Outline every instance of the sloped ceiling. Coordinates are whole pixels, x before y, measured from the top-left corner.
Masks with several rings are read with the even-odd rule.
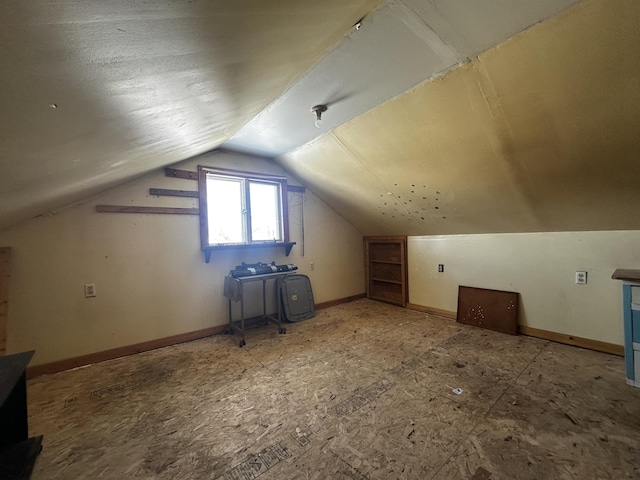
[[[147,172],[222,146],[272,157],[366,234],[429,234],[576,230],[640,229],[638,146],[640,126],[640,3],[636,0],[353,0],[300,1],[290,0],[172,0],[165,2],[11,0],[0,5],[0,228],[87,197]],[[315,103],[329,103],[323,129],[315,129],[309,109]],[[359,31],[352,26],[364,16]]]
[[[407,91],[419,84],[442,75],[468,61],[476,55],[570,6],[577,0],[388,0],[378,9],[369,15],[333,50],[325,56],[294,85],[225,143],[224,147],[274,157],[287,153],[378,105]],[[330,109],[324,116],[321,130],[315,129],[311,107],[315,104],[325,104]]]
[[[640,229],[640,2],[629,0],[586,1],[516,36],[435,81],[426,82],[356,118],[304,146],[279,158],[279,162],[366,234],[437,234],[627,229]]]
[[[217,148],[289,87],[347,34],[355,22],[380,4],[380,0],[198,0],[140,1],[108,0],[81,2],[74,0],[7,0],[0,4],[0,228],[81,199],[146,172]]]

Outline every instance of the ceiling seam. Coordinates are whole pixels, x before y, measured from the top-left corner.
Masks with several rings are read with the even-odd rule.
[[[340,138],[338,133],[334,130],[335,131],[330,132],[331,136],[355,159],[370,176],[380,187],[381,191],[388,194],[389,191],[380,179],[373,172],[367,165],[363,160],[360,155],[353,150]],[[408,207],[401,206],[407,214],[410,214]],[[396,195],[394,192],[394,198]]]
[[[499,94],[484,63],[481,58],[477,57],[474,63],[478,67],[473,69],[479,74],[473,80],[494,122],[496,129],[496,136],[487,132],[490,145],[496,156],[505,163],[508,176],[514,181],[508,184],[512,187],[517,184],[519,188],[512,188],[512,192],[523,202],[533,221],[544,225],[546,219],[541,219],[539,214],[534,211],[533,207],[535,203],[533,193],[527,185],[529,182],[524,179],[527,175],[525,166],[521,164],[514,156],[509,154],[506,150],[513,150],[512,146],[514,137],[507,120]]]
[[[448,53],[455,58],[460,66],[468,61],[468,56],[463,54],[457,50],[454,46],[447,43],[429,24],[415,9],[406,4],[401,0],[393,0],[389,2],[389,6],[398,6],[404,9],[407,13],[407,17],[420,25],[428,31],[428,36],[420,32],[405,20],[400,20],[430,48],[442,58],[446,58]]]

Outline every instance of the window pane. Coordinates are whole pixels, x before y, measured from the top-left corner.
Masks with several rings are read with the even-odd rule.
[[[253,241],[282,241],[280,194],[280,184],[250,182],[249,184],[251,211],[251,236]]]
[[[224,178],[208,175],[206,181],[208,224],[208,240],[210,244],[241,243],[245,241],[243,233],[244,198],[243,191],[243,180],[233,178]]]

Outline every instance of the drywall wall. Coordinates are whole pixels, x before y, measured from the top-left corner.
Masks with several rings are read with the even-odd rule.
[[[459,285],[520,292],[520,323],[529,327],[621,345],[623,340],[621,301],[621,282],[610,279],[616,268],[638,268],[640,264],[640,231],[611,231],[607,232],[577,232],[431,236],[410,237],[408,241],[410,303],[450,311],[456,311]],[[575,283],[575,271],[588,271],[588,283],[582,286]],[[444,273],[438,273],[438,264],[444,264]]]
[[[208,328],[226,323],[226,304],[222,295],[224,275],[241,262],[295,263],[300,267],[299,272],[310,276],[316,303],[364,293],[362,234],[310,192],[290,194],[290,238],[297,243],[288,258],[282,249],[232,250],[213,253],[209,265],[205,263],[199,240],[198,216],[97,213],[94,206],[102,204],[187,207],[197,207],[197,199],[150,196],[149,188],[197,190],[197,183],[192,180],[169,178],[160,170],[79,205],[69,207],[0,231],[0,245],[12,247],[12,272],[9,296],[8,353],[36,349],[33,365],[45,363]],[[195,170],[198,164],[283,175],[281,168],[269,161],[226,153],[208,154],[179,164],[178,169]],[[96,283],[96,298],[84,298],[84,283]],[[262,304],[248,305],[248,315],[258,314]],[[272,300],[268,306],[275,312],[275,304]],[[302,219],[306,228],[303,243]]]

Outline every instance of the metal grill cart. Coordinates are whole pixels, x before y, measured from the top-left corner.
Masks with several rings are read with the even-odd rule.
[[[230,274],[224,277],[224,295],[228,300],[228,319],[229,323],[227,328],[229,333],[239,333],[241,337],[239,344],[240,347],[246,345],[245,334],[246,324],[244,304],[245,298],[244,288],[246,284],[253,282],[262,282],[262,318],[265,324],[272,323],[278,326],[278,333],[285,334],[287,329],[281,326],[282,321],[281,302],[278,296],[280,287],[279,283],[280,279],[288,275],[291,270],[297,269],[296,265],[278,266],[273,265],[272,273],[261,273],[261,269],[251,268],[247,268],[246,276],[238,276],[246,273],[239,273],[239,270],[232,270]],[[275,315],[268,315],[266,311],[266,285],[269,280],[275,280],[274,294],[276,299],[277,311]],[[240,302],[240,320],[233,320],[232,306],[232,302]]]

